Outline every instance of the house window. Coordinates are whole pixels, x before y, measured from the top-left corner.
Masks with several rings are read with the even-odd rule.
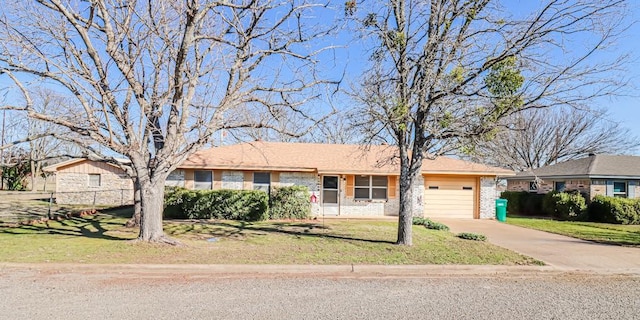
[[[101,185],[101,175],[99,174],[89,174],[88,177],[88,186],[91,187],[100,187]]]
[[[354,192],[356,200],[370,200],[374,199],[385,200],[387,199],[387,190],[388,180],[387,176],[355,176],[355,192]]]
[[[212,189],[212,171],[195,171],[194,176],[194,189],[199,190],[208,190]]]
[[[538,188],[537,183],[535,181],[531,181],[530,183],[529,181],[529,191],[532,192],[536,192]]]
[[[561,192],[565,191],[566,185],[565,181],[558,181],[554,182],[554,190],[560,192]]]
[[[614,182],[613,185],[613,196],[616,197],[621,197],[626,198],[627,196],[627,183],[625,182],[620,181],[618,182]]]
[[[270,173],[268,172],[254,172],[253,183],[253,189],[256,190],[260,190],[264,191],[268,193],[270,192]]]

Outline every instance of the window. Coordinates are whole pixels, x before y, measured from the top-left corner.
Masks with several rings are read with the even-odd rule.
[[[268,193],[270,192],[270,173],[268,172],[254,172],[253,183],[253,189],[256,190],[260,190],[264,191]]]
[[[208,190],[212,189],[212,171],[195,171],[194,176],[194,189],[199,190]]]
[[[91,187],[100,187],[101,185],[101,175],[99,174],[89,174],[88,177],[88,186]]]
[[[387,188],[388,180],[387,176],[355,176],[355,185],[354,189],[355,199],[362,200],[367,200],[376,199],[387,200]]]
[[[323,195],[322,200],[323,204],[338,204],[338,176],[323,176]]]
[[[627,186],[626,182],[617,181],[619,182],[613,182],[613,196],[616,197],[621,197],[626,198],[627,196]]]
[[[537,191],[537,183],[535,181],[531,181],[530,183],[529,181],[529,191],[533,192],[536,191]]]
[[[554,190],[560,192],[561,192],[565,191],[566,185],[565,181],[555,181],[554,184]]]

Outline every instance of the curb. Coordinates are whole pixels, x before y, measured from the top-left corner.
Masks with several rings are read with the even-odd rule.
[[[552,266],[496,266],[474,265],[236,265],[168,264],[78,264],[56,263],[0,263],[0,272],[32,271],[50,274],[78,273],[138,277],[153,276],[151,277],[163,276],[197,278],[205,277],[226,278],[280,277],[306,278],[310,277],[339,278],[428,278],[451,277],[544,277],[564,275],[579,275],[640,276],[640,268],[635,269],[599,270],[585,270],[561,268]]]

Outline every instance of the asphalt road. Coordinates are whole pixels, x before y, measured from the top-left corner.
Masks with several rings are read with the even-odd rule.
[[[380,278],[358,277],[353,278],[304,276],[263,275],[236,277],[190,277],[183,274],[143,273],[132,274],[67,272],[5,269],[0,271],[0,319],[340,319],[640,319],[640,276],[628,276],[568,274],[480,276],[460,275],[413,278]]]

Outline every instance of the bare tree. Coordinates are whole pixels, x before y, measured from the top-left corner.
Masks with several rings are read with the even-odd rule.
[[[312,88],[327,82],[318,79],[313,58],[319,51],[309,40],[325,35],[330,26],[320,21],[313,25],[310,19],[324,7],[304,1],[247,0],[226,2],[198,0],[173,1],[95,0],[90,2],[78,0],[41,0],[33,2],[4,3],[0,20],[0,73],[11,79],[23,97],[24,105],[11,104],[4,107],[25,112],[31,118],[66,127],[83,139],[75,140],[96,155],[120,165],[114,158],[121,154],[131,161],[125,168],[133,178],[140,191],[141,217],[139,239],[145,241],[175,243],[164,235],[162,226],[163,192],[166,177],[186,158],[211,140],[212,135],[220,129],[261,125],[253,123],[234,123],[229,120],[244,108],[262,108],[266,112],[281,107],[288,108],[298,115],[304,115],[304,102],[314,95]],[[82,110],[82,114],[56,115],[36,110],[28,89],[31,83],[43,82],[67,93]]]
[[[423,159],[436,157],[450,151],[468,147],[461,142],[484,140],[493,135],[504,117],[528,108],[542,108],[555,105],[580,106],[592,98],[615,92],[619,87],[621,77],[611,76],[625,59],[604,59],[597,53],[611,45],[611,41],[624,29],[624,1],[548,0],[537,2],[537,8],[526,14],[510,14],[498,0],[472,0],[468,1],[446,0],[419,1],[415,0],[385,0],[375,3],[368,3],[367,8],[359,8],[355,1],[347,1],[346,14],[358,22],[358,28],[372,36],[372,66],[364,76],[353,96],[363,108],[359,123],[371,141],[388,140],[397,146],[400,165],[400,182],[398,244],[412,245],[411,233],[413,185],[420,174]]]
[[[617,122],[608,119],[606,112],[593,110],[569,109],[564,108],[558,109],[542,109],[527,110],[505,119],[505,125],[508,129],[500,131],[494,138],[484,142],[480,142],[468,157],[473,160],[518,171],[528,170],[582,157],[592,153],[609,153],[614,154],[631,153],[640,146],[640,140]]]
[[[49,122],[41,121],[33,118],[25,117],[24,121],[25,129],[23,132],[24,136],[18,137],[18,141],[24,140],[28,140],[28,155],[30,164],[31,176],[31,185],[32,191],[36,186],[36,178],[42,176],[42,167],[53,161],[58,161],[72,157],[78,157],[82,154],[79,146],[69,140],[69,136],[76,135],[65,127]],[[36,112],[61,115],[61,111],[67,113],[74,108],[68,105],[66,99],[57,94],[52,90],[44,88],[37,88],[30,93],[33,98],[33,107]]]

